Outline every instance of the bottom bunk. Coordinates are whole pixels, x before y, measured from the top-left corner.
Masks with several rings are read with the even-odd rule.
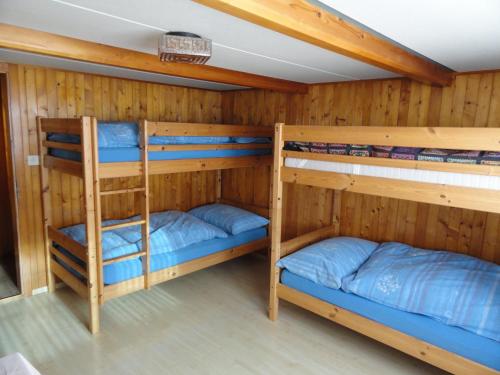
[[[196,208],[187,213],[179,211],[170,211],[158,212],[150,215],[150,280],[152,285],[190,273],[267,247],[269,243],[267,232],[268,219],[243,209],[223,204],[212,204]],[[142,245],[141,240],[142,236],[140,226],[136,225],[118,228],[103,232],[102,243],[102,251],[103,267],[101,276],[103,289],[101,302],[144,288],[144,269],[145,255],[140,256]],[[66,283],[77,291],[87,287],[87,263],[73,251],[64,245],[70,242],[85,246],[85,226],[81,224],[55,230],[64,241],[53,241],[52,263],[54,273],[64,280],[70,279],[71,283]],[[137,220],[137,216],[128,219],[103,221],[104,227],[126,224]]]
[[[175,251],[159,254],[152,255],[150,261],[150,271],[153,273],[167,268],[179,265],[220,252],[259,240],[263,239],[267,237],[267,228],[261,227],[224,238],[220,238],[199,242],[180,249]],[[110,285],[115,284],[141,276],[143,272],[142,260],[139,258],[126,261],[119,262],[104,266],[103,275],[104,285]]]
[[[453,373],[493,374],[500,370],[500,343],[498,339],[500,266],[470,257],[441,251],[431,251],[413,248],[407,245],[394,243],[377,244],[354,238],[336,237],[306,247],[280,260],[277,265],[281,268],[280,282],[277,286],[277,296],[322,316]]]
[[[283,285],[354,313],[435,346],[495,369],[500,371],[500,344],[496,341],[480,336],[457,327],[450,326],[423,315],[411,313],[388,307],[353,294],[323,286],[285,270],[281,274],[281,281]]]

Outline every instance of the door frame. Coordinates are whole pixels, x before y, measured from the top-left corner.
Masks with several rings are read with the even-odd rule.
[[[0,73],[4,79],[0,79],[1,100],[0,116],[2,115],[5,122],[5,133],[0,136],[5,136],[6,140],[7,168],[9,196],[11,209],[11,217],[13,232],[14,252],[16,271],[16,282],[17,286],[20,290],[20,294],[15,296],[9,297],[2,299],[2,303],[24,296],[27,289],[24,282],[25,278],[23,277],[25,269],[20,261],[20,247],[18,211],[18,206],[17,191],[13,147],[12,131],[11,127],[12,123],[10,107],[9,72],[9,64],[0,61]]]

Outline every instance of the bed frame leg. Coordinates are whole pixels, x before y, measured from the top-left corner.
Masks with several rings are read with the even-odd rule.
[[[89,288],[89,329],[92,335],[99,333],[100,328],[100,323],[99,302],[97,289],[97,285],[96,285]]]
[[[283,186],[281,175],[281,171],[283,164],[282,150],[284,146],[283,133],[283,124],[278,122],[275,126],[274,141],[274,158],[273,167],[272,190],[271,233],[270,279],[269,309],[268,307],[269,318],[273,321],[277,319],[278,311],[278,301],[277,288],[280,276],[280,269],[275,265],[280,258],[281,248],[282,214]]]
[[[36,119],[37,123],[37,128],[38,142],[40,157],[40,178],[42,198],[43,222],[44,245],[45,251],[45,260],[48,292],[53,292],[55,288],[55,276],[51,270],[51,255],[50,250],[52,243],[48,235],[48,226],[51,225],[51,218],[52,214],[51,209],[51,196],[49,178],[50,180],[49,170],[44,165],[44,160],[48,151],[43,142],[46,138],[46,134],[42,128],[42,117],[38,116]]]
[[[82,151],[83,183],[84,193],[85,215],[87,250],[87,271],[88,275],[87,280],[89,311],[89,329],[92,334],[99,332],[99,291],[97,259],[96,228],[95,190],[94,183],[94,172],[92,142],[92,124],[96,125],[96,118],[86,117],[81,117],[82,125],[81,137]]]
[[[278,281],[279,279],[280,270],[271,263],[271,274],[270,287],[269,302],[268,313],[269,319],[273,321],[277,320],[278,314],[279,304],[279,300],[277,292]]]

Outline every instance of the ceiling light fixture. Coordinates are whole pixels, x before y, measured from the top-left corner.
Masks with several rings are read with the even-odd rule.
[[[192,33],[175,31],[173,32],[168,32],[162,35],[159,42],[159,56],[161,61],[176,62],[196,64],[205,64],[211,56],[212,44],[211,40],[203,38],[198,35]]]

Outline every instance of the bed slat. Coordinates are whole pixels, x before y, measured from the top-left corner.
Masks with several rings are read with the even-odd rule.
[[[477,375],[489,375],[498,374],[496,371],[487,367],[418,339],[359,315],[296,290],[280,283],[278,286],[278,294],[279,298],[294,304],[332,321],[399,350],[414,357],[455,374],[464,375],[474,374]]]
[[[336,235],[337,231],[337,225],[333,225],[325,227],[307,233],[289,240],[280,244],[280,257],[283,257],[303,248],[309,245],[324,239],[329,238]]]
[[[44,161],[44,167],[50,169],[56,170],[60,172],[72,175],[81,178],[83,174],[83,170],[82,163],[75,161],[65,159],[51,156],[45,156]]]
[[[268,237],[258,240],[219,252],[178,265],[154,272],[150,273],[150,279],[151,285],[155,285],[208,267],[236,258],[267,247],[270,241]],[[144,277],[140,276],[130,280],[104,287],[104,301],[106,301],[144,288]]]
[[[373,195],[441,205],[489,212],[500,213],[500,191],[484,189],[463,187],[399,180],[385,178],[345,174],[287,167],[283,167],[282,176],[282,181],[299,184]]]
[[[41,118],[41,131],[48,133],[57,133],[68,134],[81,135],[82,129],[82,122],[81,118]]]
[[[67,285],[72,289],[81,297],[88,300],[88,291],[87,286],[72,274],[55,261],[51,259],[51,269],[57,277],[58,277]]]
[[[268,155],[264,156],[247,156],[224,158],[190,159],[161,161],[149,161],[149,175],[163,174],[183,172],[189,172],[225,169],[241,168],[268,165],[272,165],[272,157]],[[118,163],[99,163],[99,179],[110,178],[140,176],[142,172],[141,162],[122,162]]]
[[[52,254],[61,260],[67,265],[69,266],[77,272],[81,274],[82,276],[87,277],[88,275],[87,271],[74,261],[56,248],[52,246],[51,249],[51,254]]]
[[[273,133],[273,128],[264,126],[236,125],[206,124],[208,123],[189,123],[167,122],[160,122],[148,121],[148,135],[151,136],[230,136],[253,137],[271,137]]]
[[[208,150],[231,150],[268,149],[272,147],[270,144],[266,143],[258,144],[253,143],[243,144],[229,143],[227,144],[202,144],[198,145],[194,144],[164,145],[148,145],[149,151],[185,151]]]
[[[87,259],[87,251],[86,247],[81,244],[65,234],[51,226],[48,226],[47,230],[48,232],[48,236],[50,240],[55,242],[71,253],[73,255],[82,261],[86,263]]]

